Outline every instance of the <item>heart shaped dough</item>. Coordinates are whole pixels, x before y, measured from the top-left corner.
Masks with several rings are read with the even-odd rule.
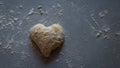
[[[44,57],[49,57],[52,51],[59,47],[63,44],[64,40],[64,32],[62,26],[58,24],[54,24],[50,26],[47,26],[49,27],[42,25],[44,24],[36,24],[38,25],[34,25],[30,30],[30,35],[31,39],[39,48],[41,52]]]

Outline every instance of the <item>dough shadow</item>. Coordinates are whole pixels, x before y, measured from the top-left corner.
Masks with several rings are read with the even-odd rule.
[[[60,52],[62,49],[64,42],[61,44],[61,46],[54,50],[52,52],[50,56],[50,57],[47,58],[42,55],[39,48],[38,47],[31,39],[30,37],[31,46],[32,45],[36,50],[36,52],[39,52],[40,59],[42,60],[44,64],[48,64],[54,61],[59,57],[60,53]]]

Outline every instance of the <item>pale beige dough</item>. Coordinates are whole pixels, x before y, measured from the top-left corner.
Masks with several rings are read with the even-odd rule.
[[[63,44],[64,40],[64,32],[62,26],[58,24],[54,24],[50,26],[47,26],[49,27],[42,25],[44,24],[36,24],[38,25],[34,25],[30,30],[30,36],[33,42],[35,42],[35,43],[39,48],[41,52],[44,57],[49,57],[52,51],[59,47]]]

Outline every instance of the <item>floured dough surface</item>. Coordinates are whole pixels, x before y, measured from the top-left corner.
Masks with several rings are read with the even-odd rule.
[[[50,26],[45,26],[42,24],[36,24],[38,25],[34,25],[30,30],[30,36],[33,42],[35,42],[35,43],[39,48],[41,52],[44,57],[49,57],[52,51],[61,46],[64,41],[64,32],[62,26],[58,24],[54,24]]]

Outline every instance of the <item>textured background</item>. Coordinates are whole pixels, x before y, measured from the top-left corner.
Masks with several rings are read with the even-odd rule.
[[[118,0],[0,0],[0,68],[120,68],[120,1]],[[58,23],[62,25],[65,31],[65,42],[60,52],[55,56],[49,60],[49,62],[44,61],[41,57],[38,49],[33,46],[30,41],[29,36],[29,28],[38,23],[42,23],[46,25],[49,25],[54,23]],[[32,11],[37,12],[39,12],[38,11],[37,7],[40,5],[44,6],[43,7],[42,10],[44,11],[43,15],[37,14],[36,13],[31,15],[27,16],[31,9],[35,9]],[[100,32],[101,30],[105,31],[101,33]]]

